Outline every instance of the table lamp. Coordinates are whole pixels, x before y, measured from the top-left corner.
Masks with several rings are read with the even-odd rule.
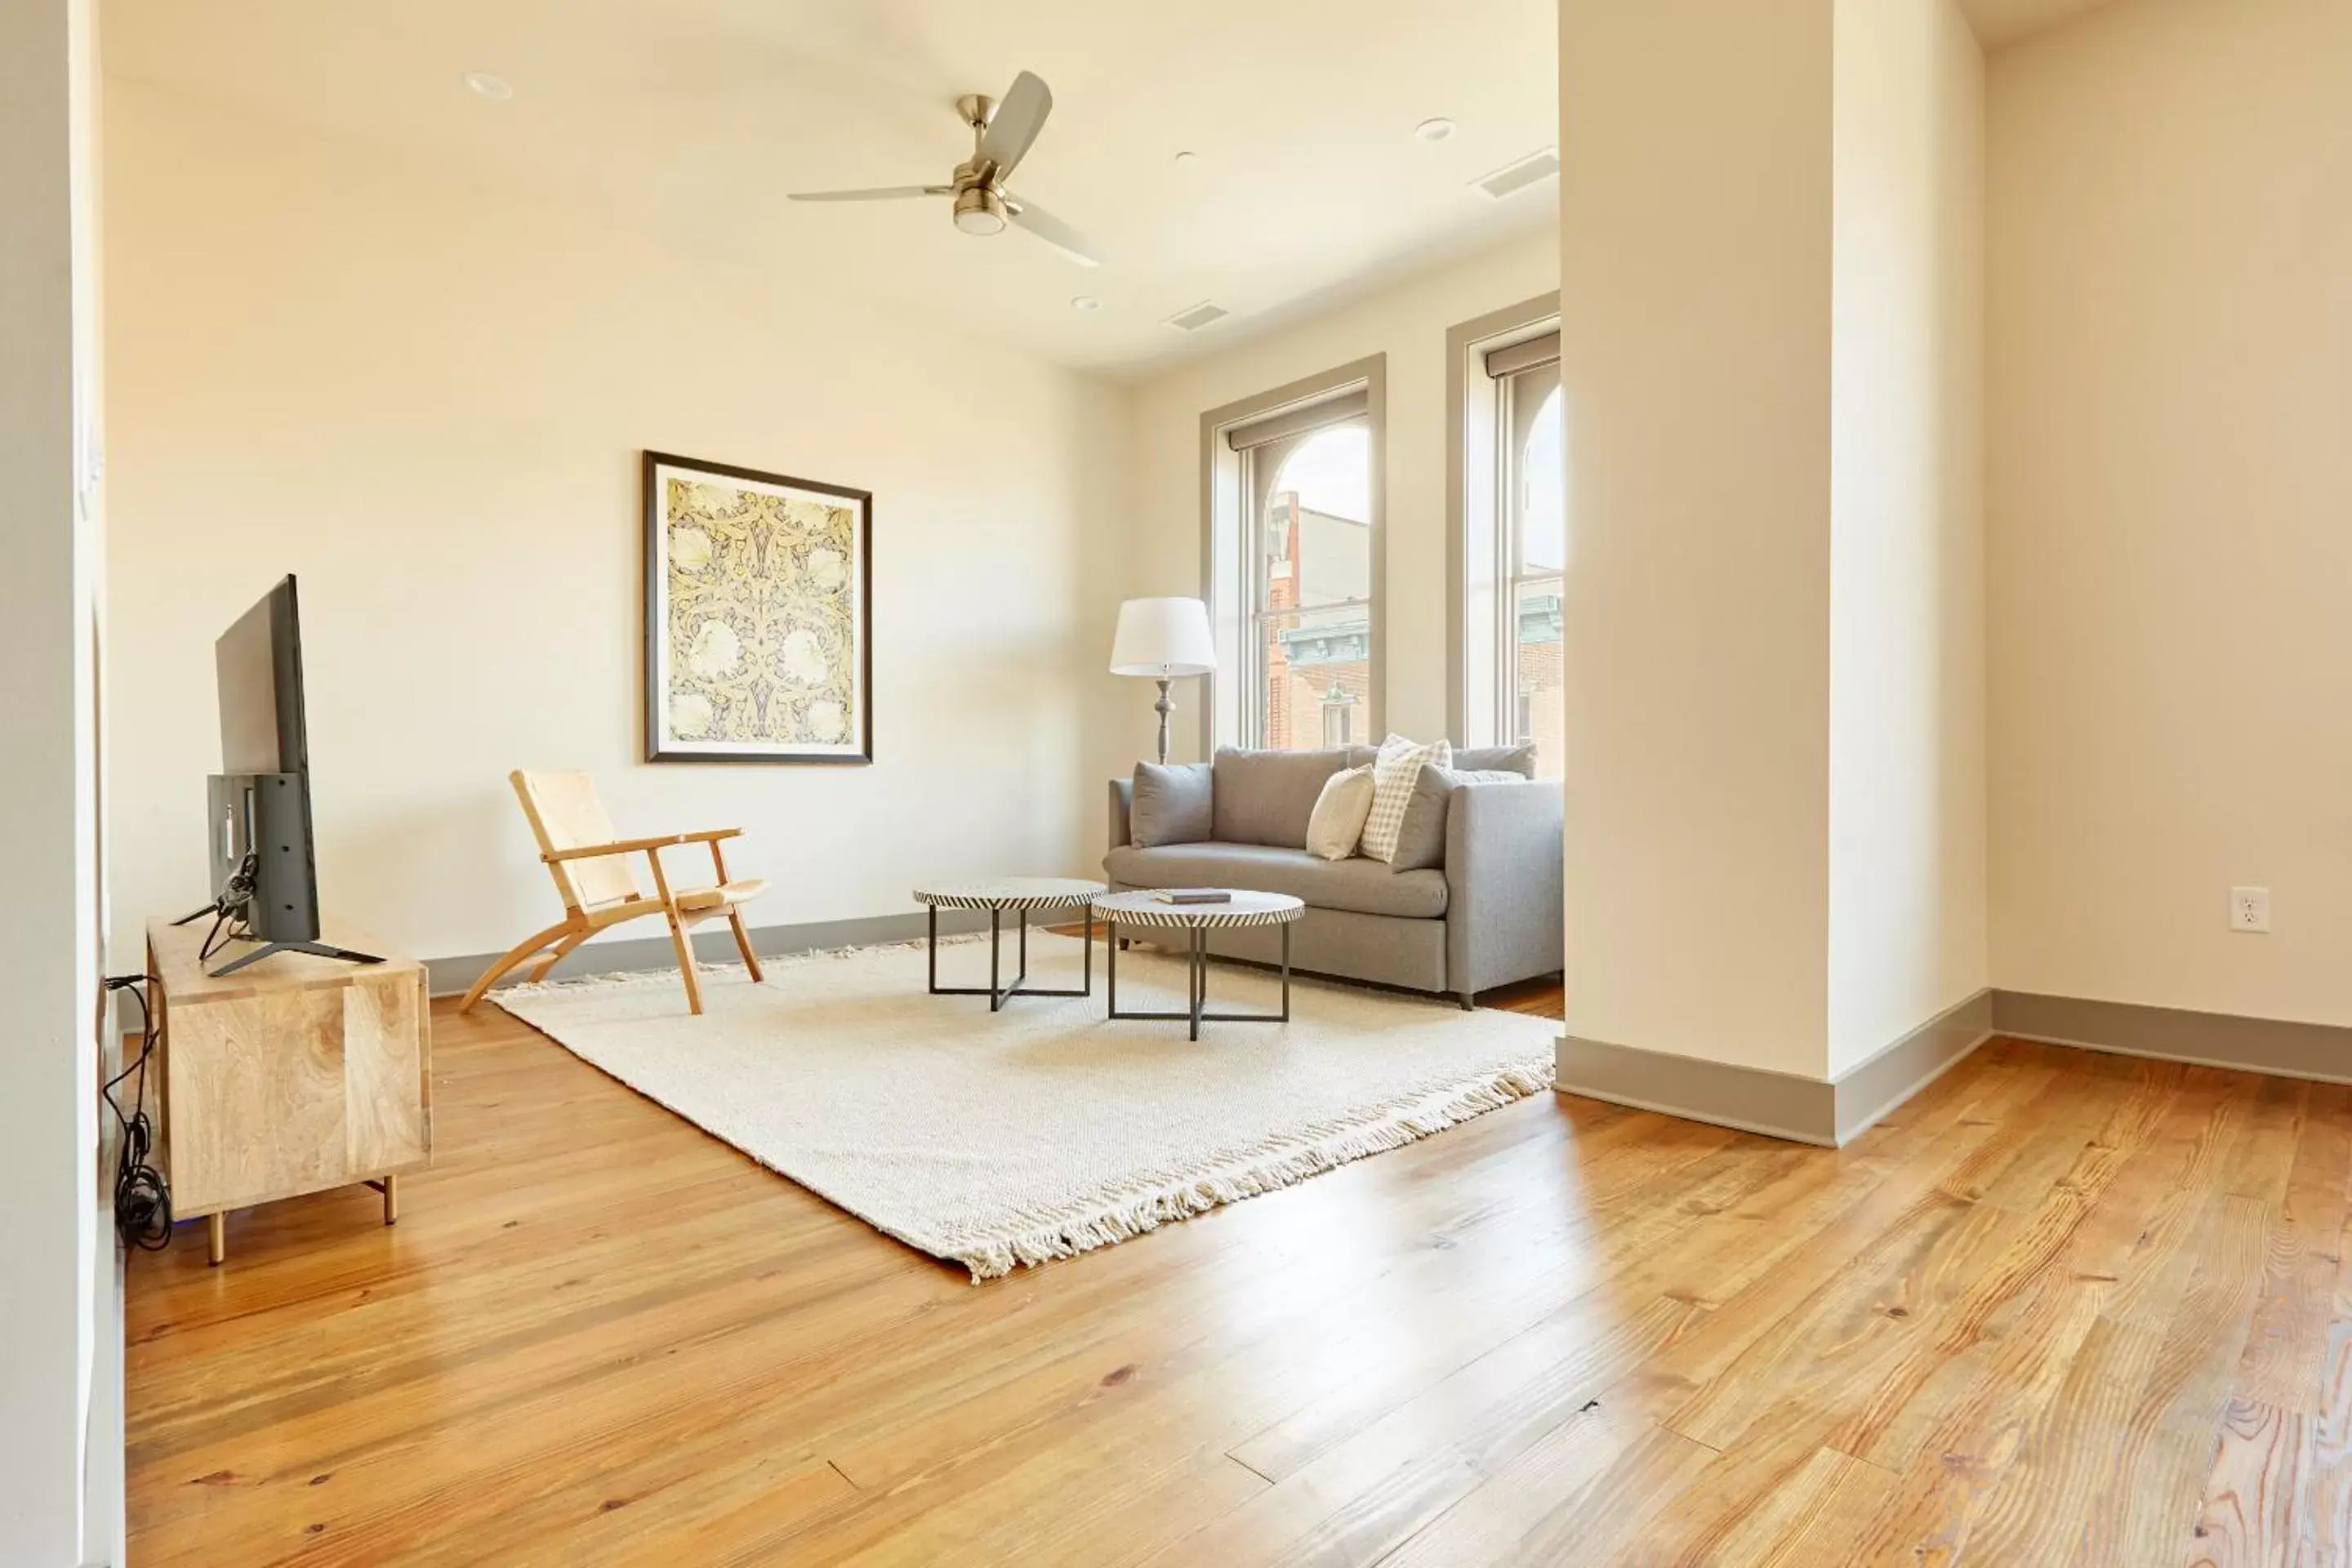
[[[1169,691],[1172,679],[1213,673],[1216,666],[1216,654],[1206,605],[1197,598],[1157,597],[1128,600],[1121,605],[1109,666],[1112,674],[1154,679],[1160,690],[1155,709],[1159,716],[1158,761],[1164,765],[1170,758],[1170,722],[1174,705]]]

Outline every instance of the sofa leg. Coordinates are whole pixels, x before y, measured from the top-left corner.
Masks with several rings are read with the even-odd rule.
[[[1465,1011],[1475,1011],[1475,993],[1465,991],[1456,994],[1460,1007]]]

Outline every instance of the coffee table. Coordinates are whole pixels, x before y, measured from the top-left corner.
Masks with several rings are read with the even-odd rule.
[[[1092,900],[1108,890],[1102,882],[1074,879],[1010,877],[932,883],[913,889],[913,899],[928,907],[928,986],[930,994],[989,995],[992,1013],[1015,994],[1037,996],[1090,996],[1093,937]],[[1085,980],[1079,990],[1033,988],[1026,985],[1026,939],[1029,911],[1064,911],[1076,910],[1086,911]],[[940,909],[989,911],[991,944],[990,984],[986,988],[942,986],[937,982],[938,913]],[[1018,912],[1018,973],[1009,984],[1000,985],[1002,914]]]
[[[1188,1038],[1197,1041],[1202,1022],[1288,1023],[1290,1009],[1290,926],[1305,914],[1304,902],[1294,896],[1228,889],[1229,901],[1181,905],[1164,901],[1150,889],[1103,895],[1093,900],[1092,911],[1108,923],[1108,1016],[1113,1019],[1188,1021]],[[1206,1013],[1206,933],[1214,930],[1276,925],[1282,926],[1282,1005],[1279,1014]],[[1117,1001],[1117,956],[1120,925],[1151,929],[1181,929],[1188,932],[1188,1009],[1183,1012],[1120,1012]]]

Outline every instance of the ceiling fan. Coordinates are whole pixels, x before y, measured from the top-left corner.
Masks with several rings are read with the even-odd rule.
[[[1099,266],[1091,243],[1078,231],[1006,187],[1007,180],[1035,141],[1052,109],[1051,92],[1042,79],[1025,69],[1016,77],[1001,103],[982,94],[958,98],[956,110],[975,133],[972,156],[954,168],[950,184],[790,194],[790,200],[812,202],[877,201],[934,196],[951,196],[954,226],[966,235],[989,236],[1002,232],[1008,221],[1045,241],[1082,266]]]

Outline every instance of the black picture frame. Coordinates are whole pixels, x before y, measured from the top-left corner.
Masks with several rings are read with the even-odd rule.
[[[870,765],[875,759],[873,662],[873,496],[869,490],[648,449],[642,451],[640,470],[643,510],[642,716],[645,757],[648,763],[711,763],[802,765]],[[667,534],[662,486],[664,470],[801,491],[852,502],[857,510],[855,579],[856,586],[856,723],[854,742],[836,748],[761,751],[734,745],[698,744],[670,736],[663,710]]]

